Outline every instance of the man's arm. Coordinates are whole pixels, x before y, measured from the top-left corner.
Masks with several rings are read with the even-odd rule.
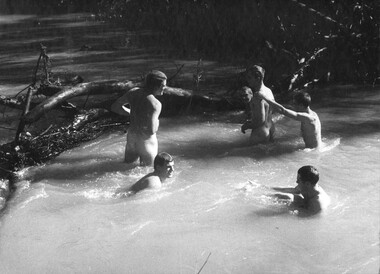
[[[300,121],[307,121],[311,119],[310,115],[306,113],[298,112],[288,109],[283,106],[275,101],[272,100],[268,98],[268,97],[261,93],[258,93],[257,97],[258,96],[263,99],[278,112],[290,118]]]
[[[299,191],[298,187],[290,187],[292,188],[286,187],[272,187],[273,190],[278,191],[283,193],[296,194],[300,194],[300,189]]]
[[[130,100],[129,95],[130,97],[129,90],[127,93],[117,99],[111,106],[111,111],[118,114],[123,116],[127,116],[130,114],[130,110],[124,106],[130,102]]]
[[[247,129],[251,129],[253,128],[252,123],[252,121],[250,120],[246,121],[241,127],[241,132],[245,134],[245,132]]]
[[[245,131],[248,129],[253,129],[254,125],[256,129],[258,127],[261,125],[264,125],[266,121],[266,117],[267,117],[269,111],[269,107],[267,103],[264,100],[260,99],[259,98],[258,103],[260,106],[260,114],[259,112],[260,117],[255,117],[255,126],[252,121],[253,120],[249,120],[244,123],[241,128],[242,133],[246,134],[245,133]],[[253,111],[251,108],[251,112]]]

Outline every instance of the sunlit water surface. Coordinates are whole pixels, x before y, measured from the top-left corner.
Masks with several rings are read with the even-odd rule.
[[[380,159],[379,102],[380,96],[375,92],[362,92],[358,95],[346,94],[345,99],[327,98],[315,107],[322,121],[324,141],[329,145],[324,151],[304,150],[298,123],[287,118],[278,117],[276,142],[272,144],[249,147],[241,143],[249,137],[240,132],[239,113],[216,114],[199,117],[162,118],[159,133],[159,150],[171,153],[175,159],[175,175],[160,190],[143,192],[128,198],[114,197],[115,190],[132,184],[152,169],[122,163],[125,143],[125,132],[110,134],[66,152],[44,166],[30,168],[23,171],[24,180],[18,183],[17,190],[0,219],[0,273],[197,273],[203,266],[202,273],[377,273],[379,269],[379,163]],[[300,218],[284,204],[269,197],[271,186],[295,186],[297,168],[308,164],[316,166],[320,172],[320,184],[332,198],[332,203],[325,214],[310,218]]]

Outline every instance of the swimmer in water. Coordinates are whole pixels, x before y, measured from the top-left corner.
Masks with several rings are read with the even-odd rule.
[[[315,167],[308,165],[309,166],[304,166],[299,169],[297,175],[297,186],[293,188],[284,188],[276,187],[272,188],[273,190],[281,192],[281,193],[273,195],[276,197],[282,199],[288,199],[292,201],[294,206],[302,210],[306,210],[306,214],[310,215],[318,213],[327,208],[330,202],[330,198],[318,183],[319,179],[319,172]]]
[[[269,103],[272,107],[280,113],[288,117],[301,122],[301,131],[303,139],[305,143],[305,148],[318,148],[323,145],[321,137],[321,125],[320,120],[316,112],[312,111],[310,108],[311,99],[310,95],[306,92],[300,92],[294,95],[294,103],[296,111],[291,110],[284,107],[280,104],[276,102],[269,97],[263,92],[258,92],[255,96],[263,99]]]
[[[252,129],[250,137],[250,144],[254,145],[261,143],[266,143],[273,140],[273,137],[275,129],[272,119],[272,111],[270,105],[266,101],[261,98],[252,96],[256,93],[259,92],[266,95],[266,97],[274,101],[274,97],[272,92],[269,88],[265,86],[263,82],[265,71],[262,67],[256,65],[247,69],[245,73],[245,77],[250,87],[243,87],[241,91],[240,90],[241,97],[245,103],[249,104],[251,115],[250,119],[243,124],[241,128],[242,134],[248,129]]]
[[[154,162],[154,171],[146,175],[135,183],[135,184],[130,187],[126,189],[120,189],[116,194],[125,193],[133,194],[145,189],[156,189],[160,188],[167,178],[172,178],[174,171],[174,162],[173,157],[169,154],[165,152],[161,152],[155,157]]]
[[[145,88],[133,88],[114,102],[111,107],[112,111],[121,115],[130,116],[130,126],[127,135],[127,141],[125,151],[125,163],[132,163],[139,159],[140,159],[140,165],[144,165],[149,166],[153,164],[154,157],[157,155],[158,149],[158,141],[156,136],[159,126],[159,114],[160,116],[162,106],[159,100],[154,96],[159,96],[163,94],[163,91],[166,86],[167,77],[163,72],[154,70],[156,71],[149,72],[145,79]],[[128,104],[130,105],[130,109],[125,106]]]

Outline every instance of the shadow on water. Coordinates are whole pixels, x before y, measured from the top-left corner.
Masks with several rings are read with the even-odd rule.
[[[108,78],[123,79],[135,78],[157,66],[157,60],[153,58],[148,59],[149,49],[138,49],[135,40],[135,35],[122,28],[106,23],[97,21],[88,14],[68,14],[59,16],[50,17],[28,16],[4,16],[0,22],[0,37],[2,41],[0,45],[0,81],[8,84],[29,83],[40,52],[40,43],[47,47],[47,52],[50,58],[53,73],[72,73],[81,75],[87,81],[93,81],[96,76],[100,79]],[[173,72],[177,68],[173,64]]]
[[[88,158],[71,158],[67,161],[64,160],[57,163],[52,163],[51,165],[42,167],[34,170],[23,179],[32,180],[32,183],[37,182],[44,180],[54,179],[55,182],[60,180],[64,181],[77,180],[86,180],[99,178],[105,176],[106,174],[120,172],[127,172],[138,166],[138,163],[134,163],[130,164],[125,163],[120,159],[108,161],[98,161],[102,159],[97,156],[96,162],[88,163],[89,159]]]
[[[64,181],[73,180],[86,180],[99,178],[111,173],[127,173],[138,166],[138,163],[128,164],[124,163],[122,158],[110,160],[110,157],[101,157],[97,156],[92,159],[88,156],[74,156],[67,158],[60,158],[53,161],[49,164],[36,169],[23,179],[30,179],[34,182],[51,179]],[[231,157],[245,157],[257,160],[262,160],[269,157],[277,157],[283,154],[287,154],[299,152],[303,146],[302,144],[284,145],[277,143],[270,144],[269,147],[265,145],[259,145],[254,147],[223,143],[206,143],[210,140],[206,138],[202,141],[206,146],[194,148],[194,145],[190,143],[181,145],[180,148],[174,146],[170,148],[169,152],[174,156],[181,155],[182,160],[196,160],[219,159]]]
[[[360,135],[365,135],[380,132],[380,119],[375,120],[377,121],[355,122],[350,122],[346,121],[337,123],[332,126],[330,126],[330,130],[333,132],[339,133],[342,137],[348,138],[352,137],[356,137]]]

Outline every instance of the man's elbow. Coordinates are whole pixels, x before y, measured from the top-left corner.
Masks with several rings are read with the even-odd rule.
[[[121,106],[116,106],[112,105],[110,109],[111,111],[112,112],[122,116],[130,116],[130,113],[127,111]]]

